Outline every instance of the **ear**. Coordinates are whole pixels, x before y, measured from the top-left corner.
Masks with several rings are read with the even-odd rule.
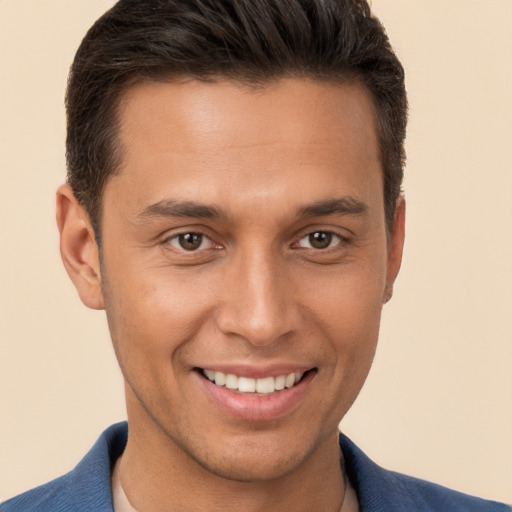
[[[56,213],[57,223],[60,235],[60,249],[62,260],[69,276],[73,282],[83,303],[88,307],[94,309],[104,309],[104,303],[101,285],[100,260],[98,247],[95,240],[94,233],[87,214],[76,198],[68,185],[63,185],[57,190],[56,199]]]
[[[400,269],[402,258],[405,235],[405,221],[406,205],[404,196],[400,196],[397,201],[391,235],[389,240],[386,282],[383,299],[383,303],[387,303],[391,298],[393,294],[393,286]]]

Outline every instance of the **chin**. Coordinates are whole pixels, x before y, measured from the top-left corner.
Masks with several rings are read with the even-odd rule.
[[[209,459],[203,460],[196,458],[196,461],[208,472],[224,479],[239,482],[262,482],[280,479],[297,469],[306,457],[296,454],[287,456],[279,452],[275,452],[269,457],[266,453],[263,457],[263,452],[260,448],[259,453],[249,454],[246,452],[232,455],[224,453],[221,458],[214,461]]]
[[[202,439],[203,442],[198,442],[180,447],[183,451],[206,471],[224,479],[240,482],[262,482],[280,479],[295,471],[308,460],[323,443],[317,436],[309,436],[304,432],[297,431],[296,435],[280,432],[267,432],[255,430],[241,435],[224,436],[220,435],[213,443],[213,439]]]

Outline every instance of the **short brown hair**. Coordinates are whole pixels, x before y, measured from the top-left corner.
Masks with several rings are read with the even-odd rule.
[[[121,95],[131,85],[139,81],[189,77],[204,81],[230,80],[251,84],[262,84],[284,77],[300,77],[332,81],[358,80],[370,90],[376,106],[378,133],[384,177],[384,201],[387,226],[392,226],[396,202],[400,194],[405,157],[404,145],[407,117],[407,104],[403,69],[390,44],[382,24],[372,15],[366,0],[121,0],[91,27],[80,45],[71,68],[66,98],[68,182],[89,216],[98,240],[100,236],[102,192],[109,177],[121,169],[122,151],[117,140],[118,130],[117,111]]]

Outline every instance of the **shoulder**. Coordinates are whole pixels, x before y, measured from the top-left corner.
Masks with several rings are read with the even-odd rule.
[[[345,435],[340,435],[340,444],[344,456],[348,476],[358,495],[361,510],[365,512],[442,512],[446,511],[469,512],[511,512],[512,508],[506,505],[464,494],[430,482],[391,471],[386,470],[373,462],[353,443]]]
[[[422,507],[417,510],[434,511],[446,511],[451,510],[461,512],[511,512],[512,508],[504,504],[480,498],[456,491],[447,488],[437,484],[398,473],[390,472],[390,482],[394,483],[401,491],[404,497],[405,502],[412,502]]]
[[[48,483],[28,491],[0,504],[0,512],[68,512],[72,510],[103,512],[112,512],[112,506],[110,480],[111,467],[125,448],[127,436],[127,424],[123,422],[110,427],[102,434],[88,453],[72,471]]]

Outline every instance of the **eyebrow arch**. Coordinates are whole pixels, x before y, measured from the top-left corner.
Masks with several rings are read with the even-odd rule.
[[[323,200],[298,208],[297,213],[299,217],[309,217],[326,216],[335,214],[344,215],[360,215],[368,213],[368,206],[364,203],[352,197],[348,196],[346,197]]]
[[[222,210],[215,206],[201,204],[191,201],[163,200],[150,205],[136,216],[143,221],[158,217],[196,218],[211,219],[225,219],[226,215]]]
[[[216,219],[227,219],[226,213],[216,206],[202,204],[191,201],[178,201],[167,199],[150,205],[137,215],[138,219],[143,221],[161,217]],[[325,216],[336,214],[341,215],[359,215],[367,213],[368,209],[366,204],[352,197],[346,197],[323,200],[299,207],[297,210],[297,216],[303,218]]]

